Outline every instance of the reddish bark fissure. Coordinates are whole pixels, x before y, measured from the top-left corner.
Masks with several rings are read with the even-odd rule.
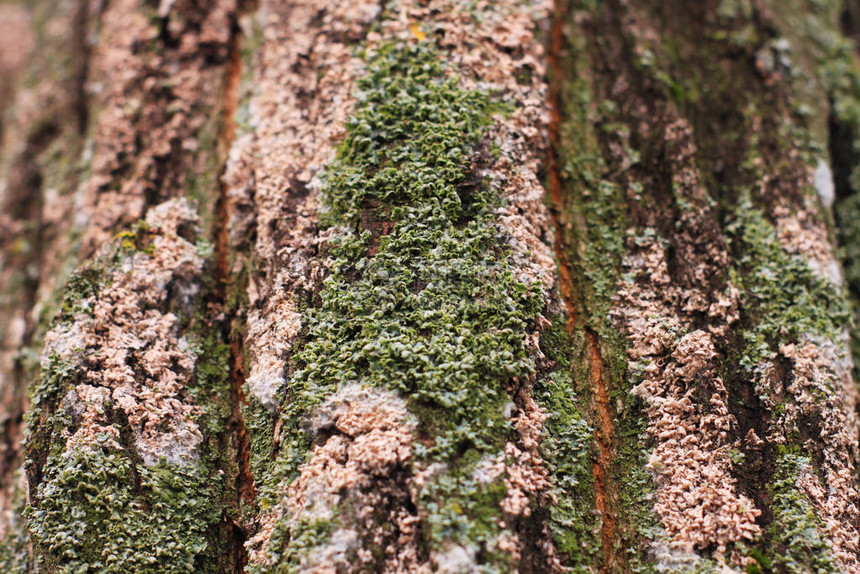
[[[231,246],[229,224],[232,208],[227,192],[227,186],[219,176],[219,194],[216,207],[215,239],[216,280],[218,287],[218,298],[226,313],[223,330],[229,346],[229,370],[232,428],[234,449],[237,454],[236,507],[241,508],[242,504],[250,502],[254,495],[254,481],[249,469],[249,455],[250,445],[244,422],[243,411],[245,400],[243,388],[245,377],[243,334],[234,330],[234,325],[241,310],[227,307],[227,290],[237,288],[232,283],[236,280],[231,274]],[[235,127],[234,118],[237,110],[242,66],[240,52],[242,37],[234,20],[225,83],[225,99],[223,111],[223,124],[219,147],[224,158],[235,137]],[[247,564],[248,557],[244,545],[246,536],[237,516],[233,521],[233,563],[237,572],[242,572]]]
[[[550,120],[549,124],[548,175],[547,190],[550,202],[550,212],[555,231],[554,248],[559,274],[559,287],[567,316],[566,330],[568,337],[572,337],[580,319],[575,298],[576,287],[568,253],[575,247],[565,241],[564,198],[565,188],[563,184],[562,169],[559,163],[560,129],[562,118],[561,84],[565,71],[562,63],[565,44],[564,24],[568,14],[566,0],[555,0],[548,54]],[[599,343],[598,335],[590,328],[584,326],[585,332],[592,414],[598,453],[592,464],[596,509],[601,515],[601,539],[603,559],[600,572],[607,573],[615,570],[615,530],[616,518],[613,503],[611,466],[613,455],[613,419]]]

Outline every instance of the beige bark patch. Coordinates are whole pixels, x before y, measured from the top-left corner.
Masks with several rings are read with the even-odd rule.
[[[173,285],[177,298],[193,296],[203,267],[203,259],[198,255],[196,246],[177,235],[181,227],[197,225],[197,216],[191,205],[183,200],[172,200],[150,210],[146,222],[153,237],[151,254],[136,252],[128,254],[111,274],[110,281],[89,304],[93,314],[80,312],[70,324],[60,324],[46,334],[42,368],[48,368],[50,356],[81,363],[87,381],[69,391],[64,402],[79,424],[76,432],[67,438],[66,451],[86,442],[94,442],[101,432],[113,436],[117,432],[106,419],[105,406],[108,401],[123,412],[135,436],[135,449],[145,464],[152,465],[163,459],[175,464],[184,464],[199,457],[198,447],[203,438],[195,420],[202,410],[188,401],[186,386],[193,375],[196,359],[180,331],[177,316],[165,310],[169,284]]]

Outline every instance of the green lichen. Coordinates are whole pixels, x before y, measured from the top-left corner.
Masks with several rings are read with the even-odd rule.
[[[275,574],[292,574],[303,571],[304,562],[313,551],[326,543],[334,529],[334,525],[330,519],[318,518],[312,520],[302,519],[291,529],[285,528],[283,524],[279,524],[272,533],[268,548],[269,557],[274,566],[266,571],[261,565],[251,564],[248,569],[249,574],[254,574],[265,571]]]
[[[280,447],[275,441],[275,427],[276,421],[271,412],[258,402],[252,395],[248,395],[247,403],[243,410],[243,418],[250,445],[249,452],[249,470],[255,481],[256,496],[254,501],[261,512],[269,512],[279,499],[278,486],[282,480],[290,482],[298,476],[297,469],[306,454],[306,450],[301,450],[302,447],[306,448],[307,442],[301,441],[291,448],[288,443],[287,451],[301,453],[300,460],[296,461],[290,459],[283,461],[278,461]],[[289,442],[297,440],[291,436],[296,433],[291,433],[284,439]]]
[[[458,467],[450,468],[420,491],[416,502],[424,515],[423,523],[427,529],[424,535],[432,542],[452,541],[464,545],[477,545],[483,555],[481,572],[507,572],[512,565],[510,557],[491,547],[502,531],[498,523],[500,514],[499,505],[508,492],[502,479],[485,482],[476,475],[475,471],[481,460],[474,461],[478,454],[475,449],[466,454]],[[473,460],[469,461],[471,453]]]
[[[27,510],[28,527],[32,539],[41,548],[40,560],[44,569],[63,573],[98,572],[217,572],[217,548],[210,548],[207,538],[207,528],[220,519],[220,509],[207,484],[211,480],[204,467],[195,465],[184,467],[163,463],[153,467],[135,465],[125,453],[95,445],[49,458],[44,470],[44,476],[35,493],[38,503]]]
[[[148,224],[144,221],[138,221],[129,228],[117,233],[114,237],[114,242],[119,241],[119,249],[122,254],[128,255],[140,252],[150,255],[155,251],[152,243],[153,233]]]
[[[30,408],[26,414],[27,432],[26,440],[28,449],[41,449],[46,445],[32,443],[37,437],[49,435],[54,429],[54,420],[58,415],[56,408],[62,395],[70,388],[82,380],[82,375],[78,366],[54,353],[50,353],[42,363],[37,383],[30,388]]]
[[[547,376],[539,378],[534,387],[534,398],[543,411],[549,413],[542,432],[541,455],[551,473],[556,503],[550,506],[550,527],[557,550],[566,556],[572,572],[589,572],[601,554],[600,519],[594,512],[595,504],[594,481],[592,471],[593,430],[581,414],[587,411],[587,406],[582,404],[583,389],[577,388],[573,375],[573,346],[565,330],[565,317],[559,315],[553,322],[553,326],[541,333],[541,350],[557,364],[555,370]]]
[[[840,340],[843,327],[849,318],[842,294],[827,280],[818,276],[802,256],[789,253],[780,245],[775,228],[752,203],[748,196],[744,196],[739,203],[733,219],[726,228],[733,241],[732,248],[740,253],[730,274],[732,282],[741,290],[743,312],[750,327],[741,331],[744,349],[740,366],[750,372],[763,361],[773,356],[779,345],[799,341],[802,334],[825,336],[836,342]]]
[[[37,562],[47,572],[164,572],[221,571],[227,531],[224,520],[231,500],[226,481],[236,476],[226,423],[229,418],[229,349],[221,341],[221,328],[199,317],[178,320],[198,360],[187,389],[203,413],[195,421],[208,439],[200,446],[200,460],[184,465],[162,462],[147,467],[139,459],[134,446],[134,433],[123,414],[108,402],[103,406],[105,421],[117,431],[119,440],[104,432],[93,441],[66,452],[66,441],[78,426],[73,410],[63,407],[62,398],[83,380],[85,355],[99,353],[99,349],[64,349],[45,356],[38,382],[31,389],[31,408],[27,415],[26,462],[31,501],[25,512]],[[117,235],[112,250],[72,274],[65,289],[62,310],[53,323],[55,329],[65,329],[77,321],[90,321],[93,307],[121,262],[150,246],[150,231],[140,223],[132,234]],[[174,310],[183,316],[184,305]]]
[[[807,496],[799,489],[798,480],[801,472],[809,472],[810,461],[807,457],[795,454],[783,454],[777,459],[775,476],[770,488],[770,492],[774,516],[769,531],[772,542],[769,562],[777,566],[779,571],[800,574],[804,573],[821,574],[840,572],[830,552],[831,543],[823,534],[823,525]]]
[[[497,108],[489,95],[460,89],[457,78],[440,63],[439,55],[427,44],[383,46],[369,61],[367,76],[360,80],[357,110],[338,156],[325,175],[323,224],[341,227],[328,249],[330,272],[322,286],[317,305],[304,311],[306,328],[282,411],[283,426],[279,462],[281,477],[292,477],[306,457],[311,441],[300,425],[309,412],[343,385],[354,382],[391,389],[406,397],[411,411],[417,416],[419,441],[413,445],[418,461],[448,463],[448,470],[417,494],[431,548],[439,548],[447,538],[481,545],[499,531],[489,516],[499,516],[499,495],[468,488],[473,464],[461,464],[462,452],[495,456],[513,431],[504,415],[509,380],[535,370],[524,348],[525,333],[540,307],[539,288],[516,281],[489,210],[500,202],[496,191],[467,169],[471,153],[480,160],[478,145],[482,131]],[[509,558],[484,552],[482,560],[505,567]]]
[[[100,289],[104,286],[106,279],[104,270],[97,266],[84,267],[70,275],[63,290],[63,297],[60,312],[55,320],[55,324],[63,322],[69,323],[74,320],[75,315],[82,312],[89,315],[93,314],[92,300]]]

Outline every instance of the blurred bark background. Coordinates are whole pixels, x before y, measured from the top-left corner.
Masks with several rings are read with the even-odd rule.
[[[0,12],[0,570],[13,572],[860,572],[860,518],[856,362],[860,284],[860,81],[860,6],[851,0],[597,0],[328,2],[323,0],[5,0]]]

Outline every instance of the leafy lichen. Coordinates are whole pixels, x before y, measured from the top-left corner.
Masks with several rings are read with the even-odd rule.
[[[780,245],[775,228],[747,197],[742,199],[727,230],[735,243],[733,247],[741,253],[731,274],[731,280],[742,292],[742,304],[749,328],[741,331],[745,351],[739,365],[750,371],[773,354],[780,344],[798,341],[802,334],[822,335],[838,342],[848,316],[842,295],[831,283],[817,275],[802,256],[789,253]]]
[[[200,458],[178,463],[163,459],[147,465],[142,461],[126,414],[108,398],[96,410],[100,421],[93,429],[101,429],[71,445],[68,441],[82,426],[81,398],[74,389],[85,382],[91,390],[95,382],[85,377],[88,357],[99,356],[101,348],[74,348],[74,344],[89,345],[85,333],[93,320],[93,309],[131,258],[146,250],[150,240],[148,227],[141,222],[128,234],[118,234],[112,248],[73,274],[66,285],[62,308],[53,323],[55,341],[43,358],[38,383],[31,388],[31,408],[27,415],[26,464],[31,497],[25,513],[36,561],[45,572],[168,572],[219,571],[224,540],[223,518],[229,504],[226,479],[236,476],[224,449],[225,425],[228,416],[229,353],[222,341],[219,327],[203,327],[204,319],[178,320],[180,329],[185,329],[195,357],[195,370],[187,382],[190,394],[200,407],[195,422],[211,439],[200,447]],[[176,305],[176,312],[183,315],[186,305]],[[112,397],[108,389],[103,387],[105,397]]]
[[[821,533],[823,526],[808,498],[803,494],[798,485],[800,474],[805,471],[809,473],[810,460],[802,455],[786,453],[780,456],[776,464],[776,472],[770,488],[774,518],[770,528],[770,534],[774,541],[770,561],[779,566],[779,570],[795,574],[808,573],[823,574],[841,571],[835,564],[830,552],[830,541]]]
[[[497,530],[500,494],[489,495],[483,487],[467,488],[474,463],[461,463],[462,452],[495,456],[513,430],[504,415],[508,398],[505,387],[511,379],[534,371],[523,344],[528,326],[540,309],[539,289],[516,280],[489,210],[500,202],[496,191],[467,169],[495,107],[489,95],[461,89],[456,78],[440,62],[438,54],[427,45],[386,45],[370,58],[367,76],[360,81],[357,110],[340,153],[325,175],[323,224],[340,227],[327,252],[330,268],[316,306],[305,311],[307,329],[295,360],[297,367],[284,402],[279,464],[281,477],[293,477],[306,456],[311,441],[301,424],[312,410],[344,384],[356,383],[392,389],[407,397],[409,408],[417,416],[419,440],[414,447],[418,461],[449,463],[449,470],[419,493],[417,502],[425,514],[431,547],[438,548],[445,539],[464,537],[476,544],[488,541]],[[484,553],[484,561],[495,562],[505,558]]]
[[[92,449],[81,449],[50,458],[37,494],[41,504],[29,508],[27,514],[29,532],[34,542],[41,547],[43,566],[52,571],[67,573],[96,571],[105,572],[180,572],[215,571],[215,561],[205,562],[200,559],[207,549],[207,528],[220,519],[220,509],[208,487],[209,477],[204,468],[193,466],[186,468],[163,464],[153,467],[135,465],[125,453],[97,447]]]

